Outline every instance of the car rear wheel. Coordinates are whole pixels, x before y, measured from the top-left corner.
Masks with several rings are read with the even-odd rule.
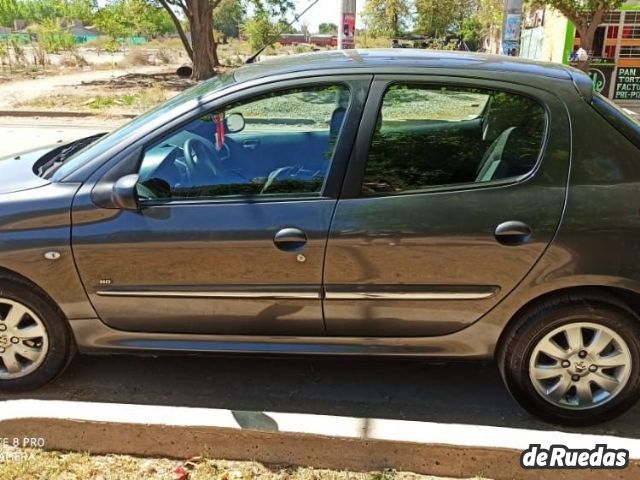
[[[615,298],[603,295],[585,296],[567,295],[544,303],[524,313],[504,340],[498,359],[500,369],[508,389],[523,407],[533,414],[552,423],[577,426],[596,424],[620,415],[636,402],[640,393],[640,320],[634,312]]]
[[[0,391],[16,391],[37,388],[47,383],[60,374],[72,356],[74,348],[70,332],[62,313],[43,295],[38,293],[36,288],[18,279],[0,279]]]

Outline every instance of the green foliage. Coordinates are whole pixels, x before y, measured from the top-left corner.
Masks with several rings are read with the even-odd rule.
[[[445,35],[455,28],[455,25],[461,15],[460,10],[460,2],[453,0],[416,0],[417,19],[416,32],[429,37],[435,37]]]
[[[136,35],[151,37],[170,32],[175,31],[175,27],[166,11],[159,6],[146,0],[112,0],[99,10],[95,19],[95,27],[114,40]]]
[[[607,11],[618,9],[624,2],[624,0],[545,0],[545,3],[555,8],[560,11],[571,20],[574,18],[589,18],[593,16],[593,13],[600,10]]]
[[[21,45],[19,40],[13,37],[11,37],[8,44],[13,52],[13,56],[16,63],[20,64],[24,64],[26,61],[24,47]]]
[[[238,38],[240,31],[240,25],[244,22],[245,12],[239,0],[222,0],[221,2],[215,10],[214,19],[213,21],[214,29],[228,38]]]
[[[131,25],[134,34],[152,37],[163,34],[175,32],[175,27],[168,14],[163,8],[154,2],[149,0],[118,0],[122,7],[130,18],[129,22]]]
[[[336,35],[338,32],[338,27],[336,24],[332,23],[320,23],[319,26],[319,33],[321,34]]]
[[[277,28],[274,22],[272,22],[267,14],[263,12],[258,12],[255,16],[243,24],[243,32],[246,36],[253,51],[256,50],[266,45],[277,33]]]
[[[92,23],[96,10],[96,6],[92,0],[0,0],[0,25],[11,26],[16,19],[22,19],[28,24],[39,24],[48,19],[81,20],[86,23]]]
[[[107,35],[113,40],[124,37],[127,37],[134,34],[134,28],[130,18],[126,10],[126,6],[127,0],[118,0],[108,4],[101,9],[98,13],[95,20],[95,26],[103,33]]]
[[[501,28],[504,11],[504,0],[479,0],[479,8],[476,15],[484,30],[488,30],[492,27],[497,27]]]
[[[462,25],[461,32],[462,39],[466,42],[470,49],[476,50],[479,43],[481,39],[483,29],[483,25],[477,15],[475,15],[465,19]]]
[[[103,2],[96,2],[92,0],[0,0],[0,25],[11,26],[14,20],[19,19],[25,20],[28,25],[40,25],[34,30],[50,29],[51,25],[46,22],[62,20],[67,22],[73,20],[81,20],[85,24],[90,25],[95,23],[109,35],[117,31],[149,36],[175,32],[175,27],[168,14],[155,0],[107,0]]]
[[[38,29],[38,41],[40,45],[46,53],[58,53],[62,50],[68,50],[74,48],[74,39],[72,34],[62,28],[58,20],[54,19],[45,19]]]
[[[362,17],[368,32],[373,36],[399,36],[406,26],[406,22],[410,14],[410,8],[407,0],[367,0],[362,13]]]
[[[14,19],[17,18],[17,14],[18,6],[16,0],[0,0],[0,26],[7,26],[11,25]]]
[[[415,4],[417,16],[416,32],[425,36],[434,37],[450,34],[462,36],[465,22],[476,15],[480,7],[481,0],[462,1],[458,0],[416,0]]]

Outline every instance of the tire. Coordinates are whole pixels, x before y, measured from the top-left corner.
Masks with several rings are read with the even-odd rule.
[[[549,423],[568,426],[586,426],[601,423],[620,415],[635,404],[640,394],[640,319],[630,308],[615,297],[596,292],[582,295],[563,295],[546,301],[524,311],[515,321],[514,327],[508,331],[500,345],[497,360],[504,381],[512,396],[530,413]]]
[[[34,285],[18,277],[4,276],[0,278],[0,392],[11,392],[35,389],[47,384],[61,374],[74,356],[75,346],[66,318],[56,305]],[[8,365],[12,365],[11,372]]]

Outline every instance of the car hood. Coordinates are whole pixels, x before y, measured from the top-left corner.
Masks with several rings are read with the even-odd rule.
[[[34,173],[33,167],[37,160],[47,153],[55,148],[55,146],[50,146],[0,159],[0,194],[10,193],[39,187],[49,184],[49,180],[41,178]]]

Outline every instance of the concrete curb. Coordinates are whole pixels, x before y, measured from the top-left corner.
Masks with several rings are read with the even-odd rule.
[[[496,479],[640,479],[640,440],[616,437],[481,426],[269,412],[251,412],[196,408],[58,401],[16,400],[3,402],[0,412],[0,438],[44,438],[46,449],[186,458],[205,453],[208,457],[236,460],[255,460],[267,463],[287,464],[359,471],[377,470],[387,468],[441,476],[462,477],[480,475]],[[536,442],[544,446],[563,444],[571,448],[594,448],[596,444],[606,443],[609,448],[627,448],[630,452],[630,466],[623,470],[525,470],[520,467],[521,450]]]
[[[58,118],[91,118],[100,116],[99,113],[76,111],[51,111],[47,110],[43,111],[29,110],[0,110],[0,117],[9,117],[28,118],[35,117]],[[133,114],[109,114],[108,116],[112,118],[133,119],[139,115]]]

